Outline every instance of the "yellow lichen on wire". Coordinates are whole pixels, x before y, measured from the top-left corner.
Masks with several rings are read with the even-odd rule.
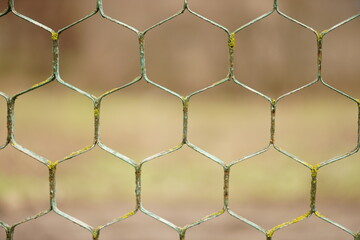
[[[181,98],[183,102],[183,108],[185,112],[188,108],[189,104],[189,98],[187,97],[181,96]]]
[[[315,164],[317,165],[313,165],[311,168],[311,175],[313,179],[314,183],[316,183],[316,178],[315,180],[314,178],[318,177],[317,176],[317,175],[320,164]]]
[[[95,228],[92,232],[92,235],[93,239],[98,239],[100,230],[101,227],[99,227]]]
[[[100,109],[96,108],[94,110],[94,115],[95,117],[99,117],[99,110]]]
[[[49,165],[47,165],[50,170],[54,169],[57,165],[58,163],[58,161],[52,162],[48,160],[47,163]]]
[[[48,82],[50,80],[48,79],[47,79],[43,81],[33,85],[31,88],[35,88]]]
[[[268,231],[267,232],[266,234],[268,238],[271,238],[273,235],[275,231],[287,226],[298,222],[308,217],[312,214],[311,212],[307,212],[307,213],[294,219],[291,221],[286,222],[281,224],[274,227]]]
[[[235,47],[235,33],[231,33],[229,37],[228,43],[228,47],[231,49],[234,49]]]
[[[223,209],[217,212],[211,214],[201,219],[203,221],[205,221],[217,216],[218,216],[224,213],[225,211],[224,207]]]
[[[92,148],[93,145],[89,145],[75,152],[73,152],[64,158],[64,159],[68,159],[80,154]]]
[[[136,211],[132,211],[122,216],[121,218],[124,219],[128,218],[132,216],[136,213]]]
[[[51,36],[52,40],[56,41],[57,39],[58,41],[58,36],[59,34],[55,32],[51,32]]]
[[[311,166],[311,185],[310,198],[310,202],[311,212],[314,213],[316,212],[316,196],[317,180],[317,176],[320,164],[316,164],[316,165]]]
[[[100,226],[96,227],[98,228],[93,229],[92,234],[93,232],[93,239],[98,239],[101,228],[102,229],[108,225],[112,223],[108,223],[108,224]],[[122,216],[114,220],[114,222],[118,222],[117,221],[126,219],[136,214],[137,210],[136,210],[129,212]]]

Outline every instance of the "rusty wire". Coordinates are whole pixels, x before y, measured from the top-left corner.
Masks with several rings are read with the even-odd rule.
[[[347,23],[359,17],[359,13],[337,24],[331,28],[320,32],[280,11],[277,0],[274,0],[273,7],[266,13],[231,32],[226,28],[194,11],[189,7],[188,0],[184,0],[182,8],[175,14],[142,31],[109,16],[103,11],[102,0],[97,0],[96,8],[88,15],[57,31],[17,11],[14,6],[15,0],[9,0],[7,9],[0,13],[0,17],[11,14],[27,21],[34,25],[47,31],[52,42],[53,61],[52,66],[52,74],[46,80],[34,85],[30,88],[10,96],[0,91],[0,97],[5,99],[7,103],[7,139],[4,145],[0,146],[0,150],[11,146],[43,164],[49,170],[50,202],[49,208],[33,216],[29,217],[11,225],[0,220],[0,227],[6,230],[7,240],[12,240],[17,226],[52,212],[90,231],[92,239],[100,239],[101,230],[117,222],[126,220],[140,211],[158,221],[177,231],[180,239],[185,239],[185,234],[188,229],[225,214],[229,215],[245,223],[264,234],[264,238],[270,240],[275,232],[281,229],[310,217],[314,216],[335,226],[353,236],[355,240],[359,238],[359,233],[354,232],[326,217],[319,212],[316,207],[317,179],[318,173],[322,167],[350,156],[358,152],[360,145],[359,139],[356,147],[352,151],[317,164],[312,165],[282,149],[275,143],[275,125],[277,105],[279,101],[316,83],[320,83],[324,88],[328,88],[340,95],[354,102],[360,107],[360,101],[325,82],[322,77],[322,44],[326,35]],[[251,25],[273,14],[277,14],[285,19],[301,26],[314,34],[314,43],[317,47],[317,76],[315,80],[294,90],[274,99],[246,85],[234,75],[234,67],[233,60],[236,49],[235,42],[236,34]],[[224,43],[228,48],[228,73],[226,78],[186,96],[183,96],[152,81],[146,73],[144,42],[148,32],[183,14],[187,12],[224,31],[228,40]],[[230,81],[262,97],[267,100],[271,114],[271,126],[269,143],[265,148],[227,164],[221,159],[191,143],[188,139],[188,108],[191,103],[191,98],[196,95],[229,81]],[[174,147],[143,159],[140,163],[107,146],[100,138],[99,122],[101,115],[100,106],[104,98],[131,85],[135,84],[140,81],[144,81],[178,98],[183,104],[183,135],[181,143]],[[144,164],[157,158],[177,151],[183,147],[187,146],[202,155],[220,165],[224,171],[224,189],[223,208],[216,212],[184,226],[179,226],[144,208],[141,199],[141,172]],[[141,75],[129,83],[104,93],[97,97],[68,83],[60,77],[59,64],[59,43],[61,39],[61,34],[81,22],[85,21],[96,14],[100,15],[105,19],[131,31],[137,35],[139,42],[139,58],[141,65]],[[270,229],[266,229],[247,219],[240,214],[231,210],[229,204],[229,180],[232,167],[242,161],[267,152],[271,148],[302,165],[309,170],[311,178],[311,185],[309,210],[296,218],[275,226]],[[93,102],[95,130],[93,143],[71,154],[60,160],[53,162],[19,144],[14,135],[14,105],[18,97],[46,85],[51,82],[56,82],[88,98]],[[62,211],[57,207],[56,194],[56,169],[63,162],[92,150],[96,146],[97,146],[133,167],[136,178],[136,206],[134,210],[101,226],[92,226]]]

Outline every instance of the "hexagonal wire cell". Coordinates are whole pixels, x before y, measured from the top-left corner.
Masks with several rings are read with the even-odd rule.
[[[17,143],[30,150],[53,161],[59,160],[64,158],[70,154],[92,144],[94,136],[93,118],[93,108],[91,100],[86,97],[67,88],[54,81],[48,84],[20,96],[16,99],[15,106],[16,110],[15,115],[14,130]],[[32,140],[34,135],[37,136],[36,141]]]
[[[147,157],[174,147],[182,142],[182,125],[183,121],[182,108],[182,101],[177,97],[167,93],[154,86],[142,80],[134,84],[117,92],[112,93],[104,98],[101,103],[101,119],[100,123],[101,135],[101,142],[107,146],[129,157],[135,161],[139,162]]]
[[[79,219],[84,222],[95,227],[111,222],[115,219],[123,216],[136,209],[135,186],[135,170],[132,166],[104,151],[99,148],[95,148],[90,151],[62,163],[57,166],[57,204],[60,210]]]
[[[283,98],[277,104],[275,136],[275,144],[282,149],[290,153],[311,164],[317,164],[345,154],[355,149],[357,145],[358,111],[358,107],[356,102],[338,93],[319,83],[317,83],[309,87],[298,92]]]
[[[229,163],[238,159],[266,148],[270,142],[270,103],[261,96],[253,93],[238,85],[233,82],[226,82],[218,86],[208,90],[192,96],[189,101],[189,120],[188,138],[190,142],[221,159],[225,162]]]
[[[142,167],[142,176],[141,180],[142,188],[142,204],[145,209],[167,220],[180,227],[194,223],[209,215],[222,209],[223,205],[223,167],[189,148],[185,146],[183,148],[175,152],[147,162]]]
[[[61,78],[66,82],[74,86],[90,93],[98,96],[110,90],[124,85],[134,80],[140,73],[140,62],[138,58],[139,48],[136,34],[120,25],[101,17],[99,13],[86,20],[66,30],[59,36],[61,56],[60,61],[60,68]]]
[[[228,73],[228,56],[227,37],[226,32],[222,29],[202,20],[189,12],[185,12],[160,26],[149,31],[145,36],[145,56],[148,76],[150,80],[182,95],[187,95],[195,91],[208,86],[226,77]]]
[[[0,62],[0,68],[1,74],[0,78],[1,86],[1,91],[10,96],[16,93],[29,88],[33,85],[46,79],[51,75],[51,62],[52,58],[50,34],[42,29],[21,19],[10,12],[6,15],[0,18],[0,33],[2,36],[0,40],[0,51],[2,56]],[[44,49],[41,51],[38,49]],[[12,30],[17,29],[17,31]]]
[[[314,34],[273,11],[271,15],[248,26],[236,34],[236,50],[234,59],[235,69],[235,76],[237,80],[272,98],[277,97],[313,81],[316,77],[316,47]]]
[[[42,211],[49,209],[48,176],[48,169],[37,161],[18,151],[9,145],[0,151],[0,215],[0,221],[4,222],[10,225],[20,222],[29,217],[34,216]]]
[[[239,162],[231,167],[230,172],[229,207],[238,215],[247,219],[266,230],[269,230],[278,225],[296,218],[308,212],[309,210],[310,177],[309,170],[294,160],[289,158],[273,149],[271,149],[266,152],[252,158]]]

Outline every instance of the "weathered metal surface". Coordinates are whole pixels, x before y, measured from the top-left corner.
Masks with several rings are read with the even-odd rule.
[[[7,101],[7,140],[0,150],[10,145],[40,162],[49,169],[49,194],[50,204],[49,208],[12,225],[0,221],[0,227],[4,229],[7,235],[7,240],[12,240],[17,226],[45,215],[51,211],[89,231],[93,239],[100,239],[101,230],[117,222],[125,220],[135,215],[139,211],[159,221],[178,232],[180,240],[185,239],[185,234],[188,229],[225,214],[229,215],[247,224],[262,233],[266,239],[272,239],[274,233],[279,230],[309,217],[317,217],[337,227],[353,236],[355,240],[360,240],[359,233],[353,232],[345,227],[322,215],[316,209],[316,194],[318,173],[322,167],[350,156],[357,152],[360,147],[360,126],[358,132],[358,144],[353,150],[345,154],[315,165],[310,164],[278,147],[275,140],[276,105],[286,97],[319,82],[325,87],[357,103],[360,109],[360,100],[348,95],[325,82],[322,78],[322,47],[324,38],[328,33],[357,18],[360,14],[353,16],[326,30],[319,32],[280,11],[278,1],[274,0],[273,8],[266,13],[231,32],[223,26],[197,13],[190,8],[187,0],[184,0],[183,8],[173,15],[142,31],[109,16],[103,10],[102,0],[97,0],[97,6],[90,14],[57,31],[50,28],[16,11],[13,0],[9,0],[7,9],[0,13],[0,17],[11,14],[49,32],[49,38],[53,44],[52,75],[45,80],[34,85],[30,88],[18,93],[11,97],[0,91],[0,96]],[[287,93],[277,98],[273,99],[258,91],[244,84],[234,76],[234,69],[233,56],[236,51],[236,34],[272,14],[277,14],[301,26],[311,32],[316,36],[313,43],[317,45],[317,77],[314,81]],[[228,48],[229,60],[228,77],[186,96],[182,96],[154,82],[147,76],[146,69],[144,40],[146,40],[146,33],[179,16],[185,12],[187,12],[224,31],[228,38],[224,43]],[[188,110],[191,105],[191,97],[229,81],[242,87],[246,90],[265,98],[269,104],[271,116],[271,123],[269,145],[263,149],[227,164],[221,159],[209,153],[188,141]],[[105,145],[101,140],[101,134],[99,126],[101,115],[100,106],[103,98],[140,81],[144,81],[178,98],[183,104],[183,132],[182,141],[174,147],[143,159],[140,163]],[[224,170],[224,204],[222,209],[185,226],[179,226],[151,212],[143,207],[141,199],[141,173],[143,165],[159,157],[172,153],[181,149],[184,145],[222,166]],[[59,43],[63,32],[86,20],[95,14],[99,14],[104,18],[125,28],[137,35],[139,43],[139,58],[141,69],[141,74],[128,84],[108,91],[97,97],[68,83],[61,78],[59,70]],[[294,219],[280,224],[267,230],[262,227],[231,210],[228,202],[229,194],[229,180],[231,176],[231,167],[241,162],[267,152],[272,148],[308,169],[311,177],[310,207],[309,211]],[[33,90],[54,81],[92,100],[94,107],[94,140],[92,144],[72,153],[60,160],[53,162],[18,144],[14,135],[14,115],[16,98]],[[135,173],[136,192],[136,206],[134,210],[101,226],[91,226],[57,208],[56,195],[56,169],[58,165],[67,160],[78,156],[92,150],[95,146],[99,147],[132,167]],[[359,126],[360,124],[360,111],[359,112]]]

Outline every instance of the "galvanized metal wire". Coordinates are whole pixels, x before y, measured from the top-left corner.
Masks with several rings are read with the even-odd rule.
[[[9,0],[7,8],[1,13],[0,17],[11,14],[47,31],[52,42],[52,74],[46,80],[34,85],[30,88],[10,96],[0,90],[0,97],[7,101],[7,137],[6,142],[0,149],[11,147],[29,156],[43,164],[49,170],[49,182],[50,190],[49,194],[50,204],[49,208],[13,224],[3,222],[0,215],[0,227],[6,231],[6,240],[12,240],[18,226],[53,212],[73,223],[78,225],[89,231],[92,239],[100,239],[100,232],[105,228],[120,221],[125,221],[138,213],[139,211],[166,225],[176,231],[180,239],[185,239],[187,230],[205,222],[209,221],[222,215],[227,214],[247,224],[263,234],[266,239],[271,240],[275,232],[301,221],[311,216],[316,217],[337,227],[352,236],[355,240],[359,240],[360,233],[355,232],[325,216],[317,210],[317,179],[319,171],[326,166],[355,154],[360,149],[360,130],[358,130],[358,139],[357,146],[351,151],[314,165],[308,163],[277,145],[275,135],[276,127],[275,127],[277,104],[281,101],[285,101],[288,96],[318,83],[345,98],[349,99],[360,107],[360,100],[343,92],[327,83],[322,76],[322,46],[328,34],[340,28],[345,24],[358,18],[360,14],[355,15],[343,21],[324,31],[318,31],[281,11],[277,0],[274,0],[272,9],[231,32],[225,27],[191,9],[191,1],[184,0],[182,8],[176,13],[142,31],[108,15],[103,8],[102,0],[97,0],[96,8],[88,15],[57,31],[17,11],[14,4],[17,0]],[[274,99],[244,84],[241,79],[237,79],[234,73],[234,54],[236,50],[235,41],[237,33],[262,20],[275,14],[304,28],[314,34],[314,43],[317,47],[317,77],[311,82]],[[183,96],[153,81],[148,77],[146,69],[144,41],[146,41],[147,33],[175,18],[181,16],[185,11],[220,29],[227,35],[228,42],[224,42],[228,49],[228,72],[227,77],[211,85],[193,92],[187,96]],[[188,140],[188,110],[193,96],[200,94],[226,82],[232,82],[263,98],[268,102],[271,119],[270,138],[268,144],[265,148],[227,164],[221,159],[202,149]],[[183,133],[182,140],[178,145],[146,158],[139,163],[129,157],[106,145],[101,139],[101,134],[99,126],[101,115],[101,104],[104,98],[118,91],[126,91],[127,87],[136,84],[141,81],[146,82],[159,89],[170,94],[181,101],[183,105]],[[216,212],[184,226],[179,226],[162,217],[144,208],[142,201],[141,181],[142,171],[144,164],[162,156],[175,152],[186,146],[218,164],[223,168],[224,174],[223,208]],[[110,90],[99,96],[95,96],[81,89],[76,87],[62,79],[59,68],[59,44],[62,38],[62,33],[96,14],[118,25],[119,28],[125,28],[137,35],[139,47],[139,57],[141,69],[141,74],[132,81],[124,85]],[[308,173],[311,177],[311,190],[309,194],[309,210],[296,218],[266,229],[256,223],[245,218],[241,214],[230,209],[229,202],[229,181],[232,167],[243,161],[265,153],[270,149],[274,149],[289,158],[308,169]],[[93,143],[57,161],[53,162],[18,143],[14,134],[14,105],[19,97],[39,88],[43,87],[52,82],[56,82],[86,97],[92,101],[95,130]],[[59,209],[57,205],[56,190],[56,168],[65,161],[79,156],[92,150],[96,145],[132,167],[136,177],[136,205],[135,209],[101,226],[92,226]]]

